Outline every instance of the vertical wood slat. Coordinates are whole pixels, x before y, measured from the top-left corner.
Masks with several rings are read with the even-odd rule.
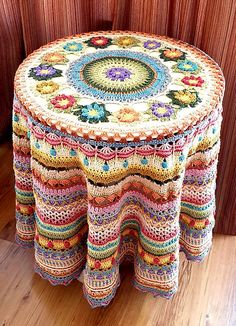
[[[86,4],[87,17],[83,18],[89,20],[88,28],[87,31],[106,30],[111,30],[113,24],[114,14],[115,0],[91,0],[89,1],[84,1]]]
[[[22,23],[24,34],[24,38],[26,53],[28,54],[42,45],[59,38],[69,35],[84,32],[88,30],[88,24],[86,8],[83,1],[69,0],[29,0],[31,1],[20,0],[20,7],[22,19]]]
[[[0,52],[0,139],[2,138],[8,129],[10,129],[11,113],[13,94],[13,81],[15,72],[18,66],[24,57],[24,47],[20,14],[19,8],[17,0],[2,0],[0,3],[0,45],[1,43]]]
[[[129,30],[136,31],[146,32],[151,33],[155,33],[161,35],[167,35],[168,21],[169,9],[171,1],[167,0],[163,1],[164,0],[132,0],[131,2],[130,15]]]
[[[231,234],[236,234],[236,100],[235,96],[236,92],[236,58],[235,54],[236,42],[236,2],[230,13],[232,23],[229,26],[225,39],[225,43],[223,49],[223,53],[220,64],[226,78],[226,86],[225,95],[223,103],[224,107],[223,115],[222,136],[222,142],[218,170],[217,195],[217,204],[218,202],[216,231],[220,233]]]
[[[218,167],[217,189],[216,193],[217,203],[216,224],[215,231],[220,233],[231,234],[236,234],[236,174],[235,170],[236,164],[236,105],[235,101],[236,85],[235,79],[236,73],[236,58],[235,54],[236,36],[236,2],[229,0],[223,1],[219,0],[207,1],[205,8],[205,16],[201,27],[202,31],[195,44],[197,46],[210,55],[222,68],[226,81],[226,87],[223,105],[224,106],[223,117],[223,121],[221,135],[221,148]]]
[[[129,0],[122,0],[118,1],[115,1],[114,3],[113,22],[112,29],[115,30],[129,30],[129,26],[131,10],[131,3],[133,3]]]
[[[194,13],[198,12],[199,0],[195,1],[183,0],[175,0],[171,2],[171,9],[169,17],[168,31],[168,35],[175,38],[180,39],[189,43],[193,43],[194,36],[195,32],[196,23],[198,16]]]
[[[3,46],[0,51],[1,56],[0,71],[1,77],[0,91],[3,95],[0,99],[4,101],[1,111],[2,116],[9,117],[1,121],[9,121],[12,93],[12,82],[15,70],[22,59],[24,54],[24,46],[28,55],[35,49],[48,42],[67,35],[94,30],[121,29],[147,32],[170,36],[181,39],[195,45],[213,57],[222,67],[226,80],[226,89],[224,101],[224,118],[222,128],[222,142],[219,167],[217,193],[217,208],[216,231],[221,233],[236,234],[236,202],[235,198],[236,180],[235,166],[236,162],[236,155],[235,151],[236,143],[236,127],[235,123],[236,117],[235,98],[236,84],[235,80],[236,68],[235,44],[236,40],[236,2],[232,0],[104,0],[98,1],[94,0],[1,0],[0,25],[2,42]],[[0,135],[5,126],[1,122],[0,129]],[[24,43],[22,37],[22,29],[23,27]]]
[[[42,45],[61,37],[93,30],[103,30],[112,29],[112,23],[114,7],[114,0],[102,0],[98,1],[94,0],[87,1],[79,0],[29,0],[31,1],[20,0],[20,6],[24,35],[24,39],[27,55]]]

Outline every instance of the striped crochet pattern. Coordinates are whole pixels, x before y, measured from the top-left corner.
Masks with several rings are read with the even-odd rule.
[[[113,298],[120,283],[119,267],[123,260],[132,261],[134,268],[133,286],[143,291],[170,299],[177,290],[178,281],[179,252],[183,250],[188,260],[201,261],[208,254],[212,241],[212,230],[214,226],[216,173],[220,141],[220,133],[224,80],[218,65],[205,54],[183,42],[148,34],[125,32],[98,32],[78,35],[50,43],[31,54],[18,69],[15,80],[15,94],[13,106],[13,138],[16,204],[16,241],[26,247],[35,246],[35,271],[55,285],[69,283],[84,273],[84,294],[92,307],[106,306]]]

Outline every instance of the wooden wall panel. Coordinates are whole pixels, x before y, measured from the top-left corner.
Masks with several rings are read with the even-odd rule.
[[[166,35],[188,42],[198,47],[207,53],[222,67],[226,80],[226,89],[224,101],[224,118],[222,128],[222,143],[220,156],[217,191],[217,202],[216,231],[221,233],[236,234],[236,155],[235,151],[236,145],[236,109],[235,105],[236,79],[236,58],[235,54],[236,34],[236,0],[230,0],[100,0],[2,0],[0,16],[0,27],[4,35],[4,41],[11,49],[6,50],[5,46],[0,49],[1,59],[0,67],[4,67],[0,71],[3,75],[4,85],[0,90],[3,94],[5,106],[2,111],[4,115],[10,115],[9,111],[12,95],[12,81],[14,72],[23,56],[24,50],[28,54],[40,46],[58,38],[72,34],[95,30],[105,30],[112,29],[140,31]],[[1,135],[2,122],[0,128]]]
[[[236,72],[236,58],[235,54],[236,36],[236,2],[229,0],[222,1],[217,0],[215,1],[206,1],[204,7],[203,18],[200,24],[198,24],[198,32],[195,37],[193,44],[200,48],[212,57],[222,68],[226,81],[226,87],[223,105],[224,109],[223,114],[223,121],[221,135],[221,149],[219,159],[217,185],[217,205],[216,224],[215,231],[228,234],[236,234],[236,175],[235,171],[236,163],[236,109],[235,104],[236,84],[235,80]]]
[[[81,0],[85,4],[87,15],[86,19],[88,20],[88,31],[103,30],[111,30],[112,28],[114,17],[114,12],[115,0],[91,0],[85,1]]]
[[[166,35],[168,28],[168,21],[169,11],[171,0],[135,0],[129,1],[121,0],[120,2],[116,0],[116,9],[114,15],[115,19],[114,20],[113,29],[125,29],[133,31],[138,31],[151,33],[155,33],[161,35]],[[126,22],[124,27],[123,22]],[[119,9],[119,11],[116,10]]]
[[[235,54],[236,44],[236,1],[230,10],[226,12],[219,10],[219,19],[223,22],[227,18],[222,15],[223,13],[229,17],[228,21],[229,21],[227,30],[225,30],[222,38],[220,38],[220,32],[218,32],[219,38],[215,41],[219,43],[219,53],[215,53],[213,44],[211,49],[208,50],[213,52],[212,56],[216,56],[216,58],[223,70],[226,80],[226,86],[223,104],[224,109],[223,113],[222,136],[221,149],[219,158],[217,188],[217,202],[216,231],[220,233],[231,234],[236,234],[236,96],[236,58]]]
[[[163,35],[167,34],[168,26],[168,21],[170,6],[171,1],[155,0],[141,0],[143,1],[135,0],[131,0],[130,20],[129,29],[133,31],[140,31],[159,34],[159,35]]]
[[[91,0],[87,1],[81,0],[32,0],[28,1],[24,0],[20,0],[20,6],[26,53],[28,54],[42,45],[61,37],[78,33],[95,30],[105,30],[112,29],[112,25],[114,6],[114,0],[99,0],[101,1]]]
[[[64,36],[80,32],[84,32],[88,30],[88,21],[83,17],[87,17],[87,13],[84,7],[83,1],[69,0],[29,0],[31,1],[20,0],[20,7],[22,19],[22,22],[26,52],[28,54],[42,45],[58,38],[64,37]]]
[[[18,66],[24,57],[24,46],[22,34],[22,30],[20,14],[18,3],[18,0],[2,0],[0,3],[0,139],[5,135],[6,131],[10,129],[11,123],[11,114],[13,95],[13,81],[15,72]]]
[[[191,44],[194,44],[195,37],[196,33],[196,29],[201,25],[200,20],[204,17],[206,0],[197,0],[193,1],[185,0],[173,0],[171,3],[171,11],[169,16],[168,33],[169,36],[180,39]]]

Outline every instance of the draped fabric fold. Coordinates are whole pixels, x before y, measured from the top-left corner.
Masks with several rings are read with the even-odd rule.
[[[0,90],[1,94],[0,99],[1,111],[0,136],[2,136],[10,126],[11,106],[13,95],[13,78],[17,67],[24,57],[40,46],[61,37],[72,34],[95,30],[101,30],[116,29],[149,32],[178,38],[198,47],[207,53],[222,67],[226,80],[227,87],[224,99],[224,109],[222,131],[222,143],[218,178],[216,231],[235,235],[236,229],[234,211],[235,196],[232,190],[236,188],[235,177],[235,160],[234,149],[236,145],[235,128],[235,96],[236,84],[235,80],[236,68],[234,51],[236,34],[236,2],[232,0],[199,0],[195,1],[181,0],[103,0],[99,1],[67,0],[2,0],[0,6],[0,37],[2,46],[0,52],[0,73],[1,83]]]

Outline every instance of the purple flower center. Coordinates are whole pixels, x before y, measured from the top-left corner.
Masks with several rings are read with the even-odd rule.
[[[159,118],[166,117],[170,117],[173,113],[174,112],[172,107],[164,103],[158,102],[160,103],[156,103],[152,104],[151,109],[152,113],[157,117]]]
[[[118,68],[112,68],[108,69],[106,73],[106,77],[111,79],[112,81],[116,81],[118,80],[123,81],[128,78],[130,78],[131,74],[132,74],[128,69],[120,67],[116,67]]]

